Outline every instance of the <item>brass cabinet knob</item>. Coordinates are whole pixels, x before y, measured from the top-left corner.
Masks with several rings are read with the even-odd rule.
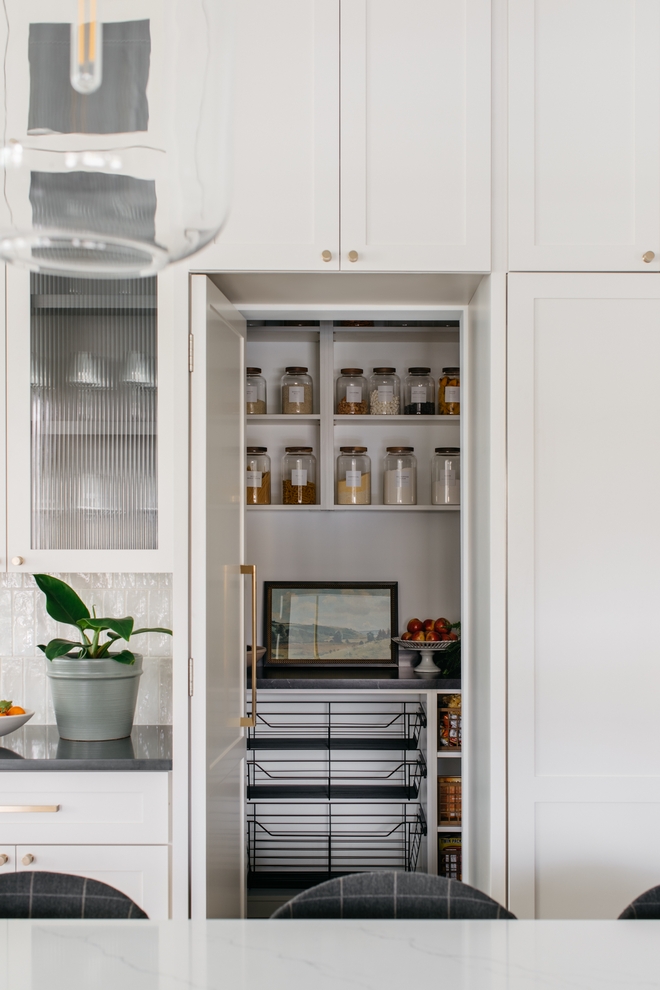
[[[655,253],[652,251],[646,251],[642,257],[642,260],[646,263],[651,263],[655,257]]]
[[[358,252],[354,250],[352,250],[348,252],[348,258],[350,262],[357,262],[358,260]]]
[[[12,565],[17,566],[23,565],[25,561],[23,557],[19,556],[14,556],[11,560]]]
[[[322,253],[321,257],[324,262],[330,262],[332,259],[332,253],[331,251],[326,249]]]
[[[0,865],[5,865],[9,860],[9,859],[8,855],[3,853],[4,854],[0,854]]]
[[[33,854],[28,853],[22,857],[22,863],[26,866],[30,865],[34,862],[35,858]]]

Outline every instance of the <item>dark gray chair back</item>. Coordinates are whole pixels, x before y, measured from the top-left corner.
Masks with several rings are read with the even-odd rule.
[[[421,873],[393,872],[373,872],[350,875],[325,882],[305,891],[282,906],[273,914],[272,918],[418,919],[515,919],[513,915],[486,894],[461,882]]]
[[[646,891],[631,902],[619,916],[619,920],[660,920],[660,885]]]
[[[0,918],[67,919],[148,919],[147,915],[126,895],[107,884],[83,877],[64,874],[34,871],[0,874]]]

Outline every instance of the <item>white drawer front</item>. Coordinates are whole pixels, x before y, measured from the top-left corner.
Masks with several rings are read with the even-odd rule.
[[[168,919],[169,913],[169,848],[165,846],[65,846],[25,844],[16,847],[16,871],[47,871],[84,876],[107,884],[125,893],[154,920]],[[25,866],[22,860],[31,858],[33,860]]]
[[[3,774],[0,780],[0,845],[27,842],[106,844],[160,844],[169,842],[169,782],[167,773],[120,773],[13,772]]]

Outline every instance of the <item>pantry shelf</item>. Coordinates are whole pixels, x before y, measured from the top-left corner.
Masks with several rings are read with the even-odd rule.
[[[305,424],[316,423],[320,421],[320,414],[307,414],[303,415],[293,414],[250,414],[246,416],[246,423],[257,422],[262,424],[269,423],[274,423],[280,425],[283,423],[301,423]],[[458,417],[449,417],[453,419]]]
[[[462,825],[459,824],[455,825],[448,824],[450,825],[438,825],[437,828],[438,833],[449,833],[462,832]]]
[[[437,758],[459,758],[463,755],[461,750],[455,750],[445,749],[437,752]]]
[[[409,425],[448,425],[460,423],[460,415],[455,415],[334,415],[334,425],[346,425],[352,422],[373,425],[384,425],[396,423],[405,423]]]

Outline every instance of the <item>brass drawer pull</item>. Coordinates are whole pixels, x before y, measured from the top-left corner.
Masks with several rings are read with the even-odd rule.
[[[54,813],[60,811],[60,805],[0,805],[0,813]]]

